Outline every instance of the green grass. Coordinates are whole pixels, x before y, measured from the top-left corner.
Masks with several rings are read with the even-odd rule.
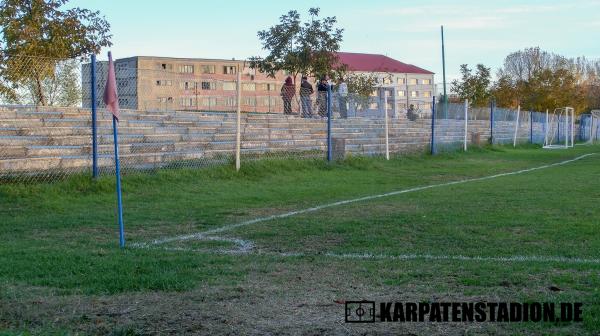
[[[360,299],[344,289],[347,280],[357,288],[369,287],[361,294],[368,298],[376,292],[406,293],[389,299],[429,300],[433,299],[488,300],[584,301],[585,323],[568,325],[501,325],[503,332],[583,334],[600,332],[600,265],[550,262],[485,262],[441,260],[343,260],[327,257],[323,253],[367,253],[387,255],[418,254],[481,256],[548,256],[600,258],[600,206],[600,154],[566,165],[524,174],[431,189],[332,208],[293,217],[259,223],[229,231],[223,235],[254,241],[256,250],[275,254],[230,255],[158,249],[118,249],[114,181],[109,175],[93,182],[86,176],[76,176],[52,183],[7,183],[0,185],[0,303],[0,328],[15,333],[26,330],[36,334],[58,334],[74,332],[122,334],[146,330],[141,316],[125,320],[108,316],[95,321],[48,308],[71,304],[74,299],[94,302],[99,298],[113,302],[132,295],[143,301],[159,293],[183,300],[199,290],[215,291],[231,302],[241,300],[238,291],[252,291],[257,278],[274,286],[272,294],[289,289],[291,283],[309,281],[312,271],[340,276],[326,283],[339,289],[320,288],[318,296],[345,295],[347,300]],[[578,147],[574,149],[548,151],[529,146],[514,149],[502,147],[474,149],[467,153],[448,153],[433,157],[421,154],[390,159],[353,157],[330,165],[320,160],[265,160],[246,162],[239,173],[229,166],[192,170],[178,169],[126,174],[123,179],[126,238],[129,243],[197,232],[260,217],[336,201],[409,188],[507,172],[565,160],[585,153],[598,152],[600,147]],[[164,247],[200,250],[230,248],[232,244],[215,241],[193,240],[168,244]],[[40,300],[47,313],[38,315],[29,302]],[[278,252],[304,252],[306,257],[277,257]],[[246,302],[265,301],[264,294],[252,296]],[[550,285],[563,289],[557,293],[547,290]],[[314,275],[318,284],[325,285],[325,280]],[[197,302],[213,302],[205,296]]]

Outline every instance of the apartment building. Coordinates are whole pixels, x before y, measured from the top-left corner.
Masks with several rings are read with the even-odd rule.
[[[373,54],[340,52],[338,55],[340,63],[345,64],[351,72],[370,74],[375,74],[378,79],[378,88],[372,95],[377,99],[373,99],[371,109],[381,111],[382,107],[383,95],[387,92],[388,111],[398,114],[406,111],[411,105],[416,109],[426,113],[430,113],[432,106],[432,100],[435,95],[434,73],[414,65],[404,63],[383,55]]]
[[[287,76],[285,72],[278,72],[274,78],[250,68],[248,62],[241,60],[234,60],[138,56],[114,60],[121,109],[150,110],[235,111],[237,104],[237,70],[241,70],[241,110],[248,112],[282,112],[282,101],[280,95],[281,86]],[[347,65],[351,71],[376,73],[380,79],[378,86],[389,91],[394,109],[405,109],[412,104],[421,109],[430,109],[433,92],[433,73],[423,69],[397,61],[382,55],[347,53],[339,53],[340,60]],[[96,62],[97,106],[103,107],[102,94],[106,78],[107,62]],[[84,64],[82,70],[82,88],[90,87],[91,82],[90,64]],[[84,107],[91,107],[90,90],[84,90],[83,103]],[[382,106],[372,106],[378,110]]]
[[[242,87],[241,103],[243,111],[272,112],[281,110],[281,99],[278,93],[286,76],[282,71],[273,78],[249,68],[248,62],[237,60],[202,59],[137,56],[115,60],[115,71],[121,108],[129,109],[156,110],[232,111],[237,107],[237,70],[241,69]],[[102,92],[106,76],[107,62],[96,62],[97,92]],[[82,70],[82,88],[91,86],[90,64],[84,64]],[[91,106],[91,95],[84,90],[83,104],[85,108]],[[98,106],[103,107],[101,96],[96,98]]]

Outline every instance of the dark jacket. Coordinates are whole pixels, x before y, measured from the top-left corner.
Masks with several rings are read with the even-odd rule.
[[[293,82],[291,77],[288,77],[285,82],[281,89],[281,96],[285,99],[292,99],[295,95],[295,86]]]
[[[325,91],[325,93],[328,89],[328,85],[325,83],[319,83],[317,88],[318,88],[319,93],[320,92]]]
[[[309,96],[314,93],[314,91],[312,85],[307,81],[305,80],[301,82],[300,89],[300,95],[303,97]]]

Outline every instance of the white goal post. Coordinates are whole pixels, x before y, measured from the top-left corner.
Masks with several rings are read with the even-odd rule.
[[[570,107],[563,107],[561,108],[556,108],[552,113],[546,112],[546,122],[544,144],[543,148],[550,149],[557,149],[572,148],[574,145],[574,123],[575,117],[574,108]]]

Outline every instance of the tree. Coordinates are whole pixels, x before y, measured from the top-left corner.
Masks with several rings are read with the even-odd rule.
[[[327,17],[319,19],[319,8],[309,8],[310,21],[302,23],[299,12],[293,10],[280,17],[280,23],[266,30],[259,31],[258,36],[261,41],[263,49],[268,51],[269,55],[263,58],[258,56],[250,58],[250,68],[255,68],[271,77],[275,76],[276,72],[283,70],[291,74],[295,83],[297,75],[302,74],[315,76],[331,74],[338,63],[336,53],[339,49],[342,39],[343,29],[335,27],[337,21],[336,17]]]
[[[594,81],[595,74],[593,63],[589,63],[583,57],[575,60],[541,50],[536,47],[511,53],[505,59],[503,66],[498,72],[498,79],[494,85],[493,92],[498,104],[502,106],[515,107],[520,104],[523,109],[542,111],[563,106],[573,106],[578,114],[586,110],[593,99],[589,95],[591,85]]]
[[[361,109],[367,108],[370,101],[370,97],[373,92],[374,91],[378,81],[378,77],[374,74],[370,73],[354,73],[345,71],[345,65],[338,72],[337,78],[344,78],[345,81],[348,87],[348,91],[352,98],[350,101],[354,106],[354,108]]]
[[[512,81],[509,76],[503,74],[499,74],[497,81],[493,85],[491,91],[495,101],[498,106],[512,108],[516,108],[519,104],[517,89]]]
[[[538,70],[533,73],[528,82],[525,83],[523,89],[523,99],[520,103],[522,107],[529,110],[542,111],[546,109],[552,110],[557,107],[570,106],[575,108],[575,110],[580,112],[585,109],[585,96],[581,87],[577,85],[576,77],[569,68],[563,67],[562,68]]]
[[[475,75],[466,63],[460,66],[461,80],[454,80],[451,84],[451,91],[457,94],[460,99],[468,99],[471,105],[476,106],[486,106],[490,95],[490,89],[491,77],[490,68],[485,67],[483,64],[477,64]]]
[[[49,90],[53,87],[52,83],[57,81],[62,82],[63,99],[70,100],[73,96],[73,84],[66,84],[66,79],[57,80],[56,76],[65,72],[59,67],[65,66],[65,60],[100,52],[102,47],[111,46],[109,30],[111,25],[97,12],[79,8],[64,9],[69,0],[3,0],[0,4],[0,27],[2,34],[0,42],[0,95],[10,101],[18,100],[18,87],[26,87],[30,90],[33,102],[40,105],[48,105],[52,99]],[[70,70],[65,73],[70,75],[74,71]],[[66,98],[65,94],[71,98]]]
[[[45,96],[47,105],[54,105],[70,107],[74,107],[80,102],[81,96],[80,78],[78,73],[79,63],[76,59],[70,59],[56,64],[55,70],[55,74],[46,78],[41,81],[41,88]],[[38,104],[38,88],[36,83],[30,81],[19,93],[19,99],[15,102],[21,104]]]

